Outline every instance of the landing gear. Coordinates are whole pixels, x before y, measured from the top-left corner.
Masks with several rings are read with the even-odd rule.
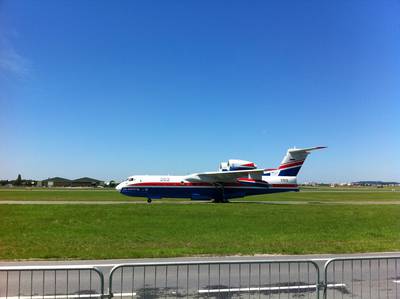
[[[229,200],[227,199],[218,198],[214,198],[214,201],[212,202],[217,203],[229,203]]]
[[[149,197],[147,200],[147,204],[148,202],[150,204],[152,201],[151,197],[150,199]]]
[[[227,203],[229,202],[227,198],[225,196],[225,192],[223,184],[217,183],[216,186],[219,193],[214,199],[214,203]]]

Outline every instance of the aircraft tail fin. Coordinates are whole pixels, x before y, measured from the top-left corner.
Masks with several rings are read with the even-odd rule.
[[[277,176],[297,176],[302,166],[308,155],[312,151],[322,149],[327,147],[321,146],[315,147],[300,149],[293,148],[288,150],[280,165],[277,170]]]

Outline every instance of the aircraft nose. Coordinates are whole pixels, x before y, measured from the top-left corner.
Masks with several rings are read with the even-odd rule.
[[[119,184],[114,188],[120,192],[123,187],[124,183],[123,182]]]

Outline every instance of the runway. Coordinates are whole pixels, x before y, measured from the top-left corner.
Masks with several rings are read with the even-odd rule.
[[[108,275],[115,265],[136,263],[137,268],[119,268],[114,272],[112,289],[114,296],[122,298],[133,297],[141,298],[178,297],[186,297],[237,298],[242,296],[268,298],[277,298],[281,296],[289,298],[312,298],[316,293],[317,276],[313,264],[306,264],[304,260],[313,261],[319,268],[321,273],[320,282],[324,279],[323,267],[328,259],[350,257],[354,258],[367,257],[399,257],[388,264],[387,260],[356,262],[339,262],[328,272],[329,276],[327,288],[330,296],[349,298],[354,296],[372,298],[400,298],[400,253],[378,253],[335,255],[328,254],[318,255],[280,255],[170,258],[158,259],[79,260],[75,261],[22,261],[0,262],[0,267],[42,266],[49,267],[66,267],[75,266],[96,267],[103,273],[105,280],[105,292],[109,287]],[[72,271],[67,274],[60,269],[54,278],[55,271],[48,271],[43,276],[45,283],[41,280],[42,274],[33,274],[29,271],[19,276],[15,273],[7,277],[8,298],[31,298],[58,299],[96,296],[100,291],[94,274],[89,276],[85,271]],[[0,268],[0,299],[5,299],[5,277]],[[15,290],[19,288],[23,290],[19,297]],[[197,265],[206,262],[214,263],[210,265]],[[153,263],[165,263],[155,267]],[[184,263],[192,263],[189,267]],[[364,295],[369,293],[370,297]]]

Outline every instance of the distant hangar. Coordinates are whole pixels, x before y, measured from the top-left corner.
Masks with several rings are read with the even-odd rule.
[[[45,180],[41,181],[41,186],[46,187],[93,187],[104,186],[104,181],[99,180],[88,177],[84,177],[72,180],[60,177],[52,177],[54,178],[49,178]]]

